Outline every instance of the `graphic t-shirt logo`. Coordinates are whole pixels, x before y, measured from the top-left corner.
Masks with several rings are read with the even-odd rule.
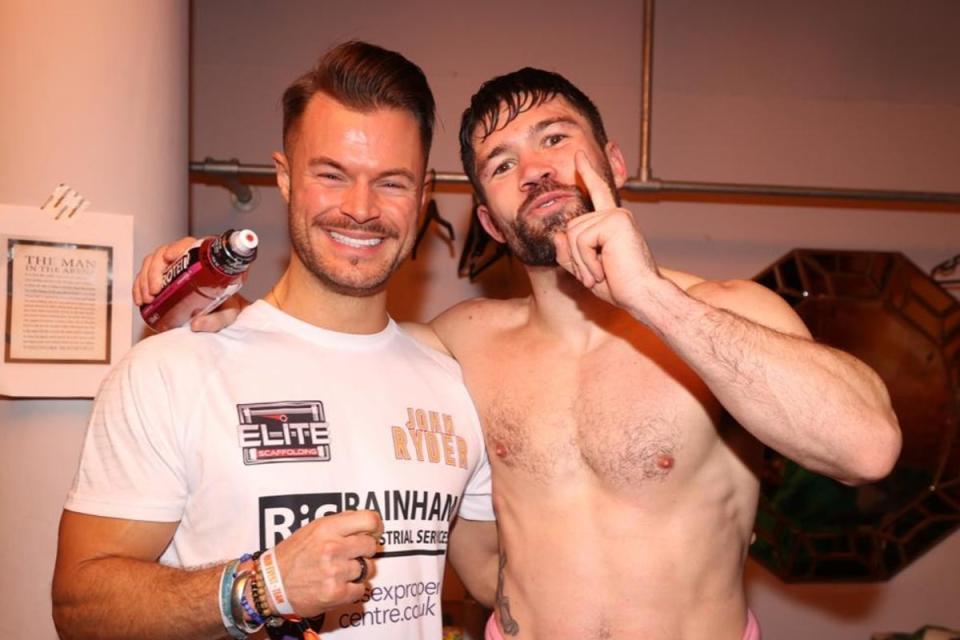
[[[249,465],[276,462],[309,461],[329,461],[331,457],[330,436],[321,401],[300,401],[294,402],[254,403],[237,405],[239,417],[238,434],[245,464]]]
[[[405,426],[392,426],[391,431],[395,458],[399,460],[414,461],[431,464],[442,464],[452,467],[467,468],[469,453],[466,439],[457,434],[452,415],[436,411],[428,411],[420,408],[408,407]]]

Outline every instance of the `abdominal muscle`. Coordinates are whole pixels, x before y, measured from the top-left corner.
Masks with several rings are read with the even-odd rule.
[[[502,554],[502,586],[498,593],[498,620],[507,637],[547,639],[642,638],[646,640],[739,640],[745,627],[746,607],[742,586],[742,568],[752,526],[757,494],[756,483],[721,446],[690,478],[675,478],[629,491],[607,487],[585,467],[564,477],[534,479],[494,463],[496,497]]]

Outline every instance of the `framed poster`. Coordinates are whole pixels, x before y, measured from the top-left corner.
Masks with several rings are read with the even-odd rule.
[[[57,220],[52,213],[33,208],[0,205],[0,247],[4,251],[0,274],[2,311],[3,356],[0,365],[0,394],[15,397],[93,397],[107,369],[130,347],[132,335],[132,303],[131,299],[133,224],[132,216],[85,211],[75,218]]]

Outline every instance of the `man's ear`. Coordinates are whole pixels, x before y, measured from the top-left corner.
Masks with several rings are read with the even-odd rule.
[[[625,159],[618,145],[611,141],[606,144],[604,151],[611,168],[615,184],[618,188],[622,188],[627,179],[627,172]]]
[[[425,211],[432,194],[435,180],[433,171],[428,171],[425,176],[421,190],[421,195],[420,210],[421,212]]]
[[[276,170],[277,183],[285,202],[290,203],[290,174],[288,160],[286,156],[281,152],[274,152],[272,156]]]
[[[476,207],[476,213],[481,224],[484,229],[493,239],[502,244],[506,242],[506,238],[499,229],[496,223],[491,216],[488,207],[485,205],[481,204]]]

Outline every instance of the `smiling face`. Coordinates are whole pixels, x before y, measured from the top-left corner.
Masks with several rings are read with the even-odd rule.
[[[387,280],[412,250],[419,209],[423,206],[425,159],[416,119],[407,111],[387,108],[363,112],[349,109],[325,94],[317,93],[311,99],[296,130],[288,142],[286,154],[274,154],[281,191],[288,204],[288,222],[294,253],[291,259],[301,265],[327,288],[348,295],[363,296],[381,292]]]
[[[556,266],[556,256],[552,237],[571,219],[593,209],[575,169],[574,156],[577,150],[584,150],[595,166],[600,166],[615,196],[626,176],[622,155],[613,143],[600,147],[587,120],[562,97],[557,97],[519,112],[514,119],[483,137],[478,126],[471,141],[475,153],[477,182],[482,190],[484,204],[478,207],[478,215],[486,231],[500,242],[505,242],[519,260],[530,266]],[[509,118],[505,108],[501,113],[500,122],[506,122]]]

